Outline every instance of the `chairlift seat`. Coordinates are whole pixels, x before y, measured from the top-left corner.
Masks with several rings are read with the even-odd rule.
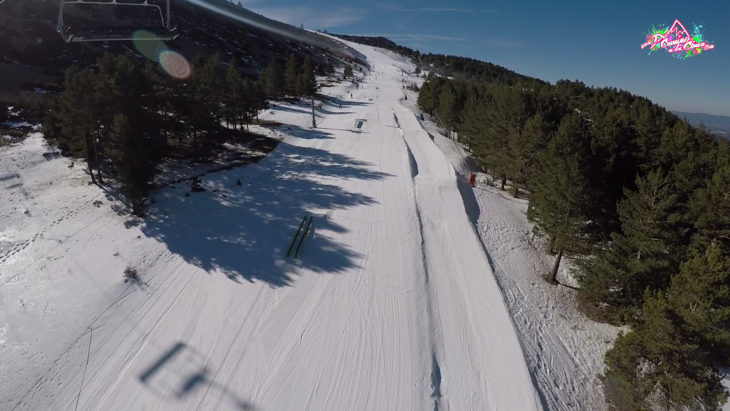
[[[165,0],[165,12],[160,5],[145,0],[141,3],[122,2],[115,0],[108,1],[90,0],[60,0],[60,4],[57,30],[65,42],[90,42],[156,40],[175,40],[179,35],[178,29],[171,26],[170,0]],[[159,14],[160,25],[121,26],[115,25],[80,25],[64,23],[64,8],[67,5],[102,6],[121,7],[125,6],[132,7],[152,8]]]
[[[67,26],[60,32],[66,42],[93,42],[116,41],[137,41],[160,40],[167,41],[176,39],[179,35],[177,28],[169,29],[158,26],[86,26],[75,27]]]

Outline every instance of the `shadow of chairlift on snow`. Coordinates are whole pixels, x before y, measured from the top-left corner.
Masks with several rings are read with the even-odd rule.
[[[208,367],[205,357],[198,351],[182,342],[178,342],[161,354],[159,358],[139,375],[140,382],[147,388],[161,398],[183,402],[189,399],[191,395],[202,390],[215,390],[228,400],[224,408],[249,411],[254,409],[253,404],[240,398],[227,387],[211,378],[211,371]]]
[[[319,139],[332,139],[334,138],[331,133],[326,132],[319,128],[318,129],[304,128],[294,125],[290,125],[288,124],[277,127],[279,129],[283,132],[293,137],[310,140]]]

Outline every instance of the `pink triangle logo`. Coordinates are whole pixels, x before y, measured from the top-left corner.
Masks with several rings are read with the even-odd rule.
[[[666,37],[670,40],[676,40],[686,38],[691,40],[691,37],[686,29],[679,20],[675,19],[675,20],[671,27],[666,34]]]

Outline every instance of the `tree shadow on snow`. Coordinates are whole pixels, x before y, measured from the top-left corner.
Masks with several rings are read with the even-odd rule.
[[[321,149],[300,147],[281,142],[276,150],[258,164],[206,176],[202,182],[205,192],[190,194],[185,186],[165,188],[156,194],[156,204],[150,207],[142,229],[145,234],[166,244],[170,251],[211,273],[221,272],[233,280],[264,281],[273,286],[288,286],[299,266],[321,273],[336,273],[355,267],[361,255],[356,251],[334,240],[332,236],[348,230],[326,218],[314,217],[315,236],[305,240],[300,261],[285,256],[303,217],[315,211],[345,209],[350,207],[377,204],[373,198],[353,192],[328,182],[334,180],[382,180],[390,175],[374,170],[371,164],[343,155],[330,153]]]
[[[286,125],[279,128],[287,134],[294,137],[304,139],[333,139],[332,134],[318,129],[305,128],[294,125]]]
[[[291,107],[293,106],[287,106],[279,104],[271,104],[269,108],[271,110],[275,110],[285,112],[290,112],[294,113],[307,114],[311,115],[311,109],[307,109],[303,108],[302,109]]]
[[[338,111],[340,110],[331,111],[323,108],[319,108],[318,110],[317,108],[317,113],[319,113],[329,115],[338,115],[349,114],[353,114],[356,112],[348,111]]]
[[[372,105],[372,102],[367,102],[351,100],[344,99],[334,96],[325,96],[327,97],[317,96],[325,100],[329,104],[333,106],[341,106],[343,109],[349,107],[355,107]]]

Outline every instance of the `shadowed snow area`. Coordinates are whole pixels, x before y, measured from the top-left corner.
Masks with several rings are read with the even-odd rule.
[[[118,200],[88,183],[82,167],[51,155],[39,135],[0,150],[0,187],[13,195],[0,199],[0,357],[0,409],[302,410],[529,410],[542,408],[504,299],[473,224],[481,215],[473,197],[465,208],[456,172],[403,102],[402,73],[414,68],[403,59],[367,46],[351,45],[367,58],[370,69],[357,88],[348,82],[323,89],[329,97],[317,111],[317,128],[312,130],[309,105],[278,102],[260,116],[282,126],[255,130],[284,140],[259,163],[202,176],[203,192],[192,192],[185,182],[156,191],[145,219],[129,219]],[[313,233],[302,243],[299,259],[285,256],[304,216],[313,216]],[[125,282],[121,276],[127,266],[137,270],[139,279]]]
[[[302,218],[313,210],[337,211],[357,206],[369,206],[378,203],[373,197],[348,190],[346,186],[338,186],[327,180],[382,180],[390,175],[376,170],[373,164],[357,160],[347,155],[330,153],[321,149],[297,146],[282,141],[276,150],[258,164],[228,173],[217,173],[204,177],[201,185],[207,192],[190,194],[187,183],[164,190],[159,194],[157,204],[151,208],[142,229],[143,233],[164,243],[170,251],[180,256],[187,262],[210,272],[217,271],[236,281],[243,279],[249,281],[260,280],[275,286],[287,285],[298,266],[284,264],[287,248]],[[307,244],[307,269],[324,273],[339,273],[349,268],[356,268],[358,259],[363,256],[346,245],[335,241],[326,233],[342,233],[349,230],[325,215],[315,216],[316,235]],[[331,138],[328,133],[314,132],[308,138]],[[241,186],[234,184],[239,180],[243,182]]]

